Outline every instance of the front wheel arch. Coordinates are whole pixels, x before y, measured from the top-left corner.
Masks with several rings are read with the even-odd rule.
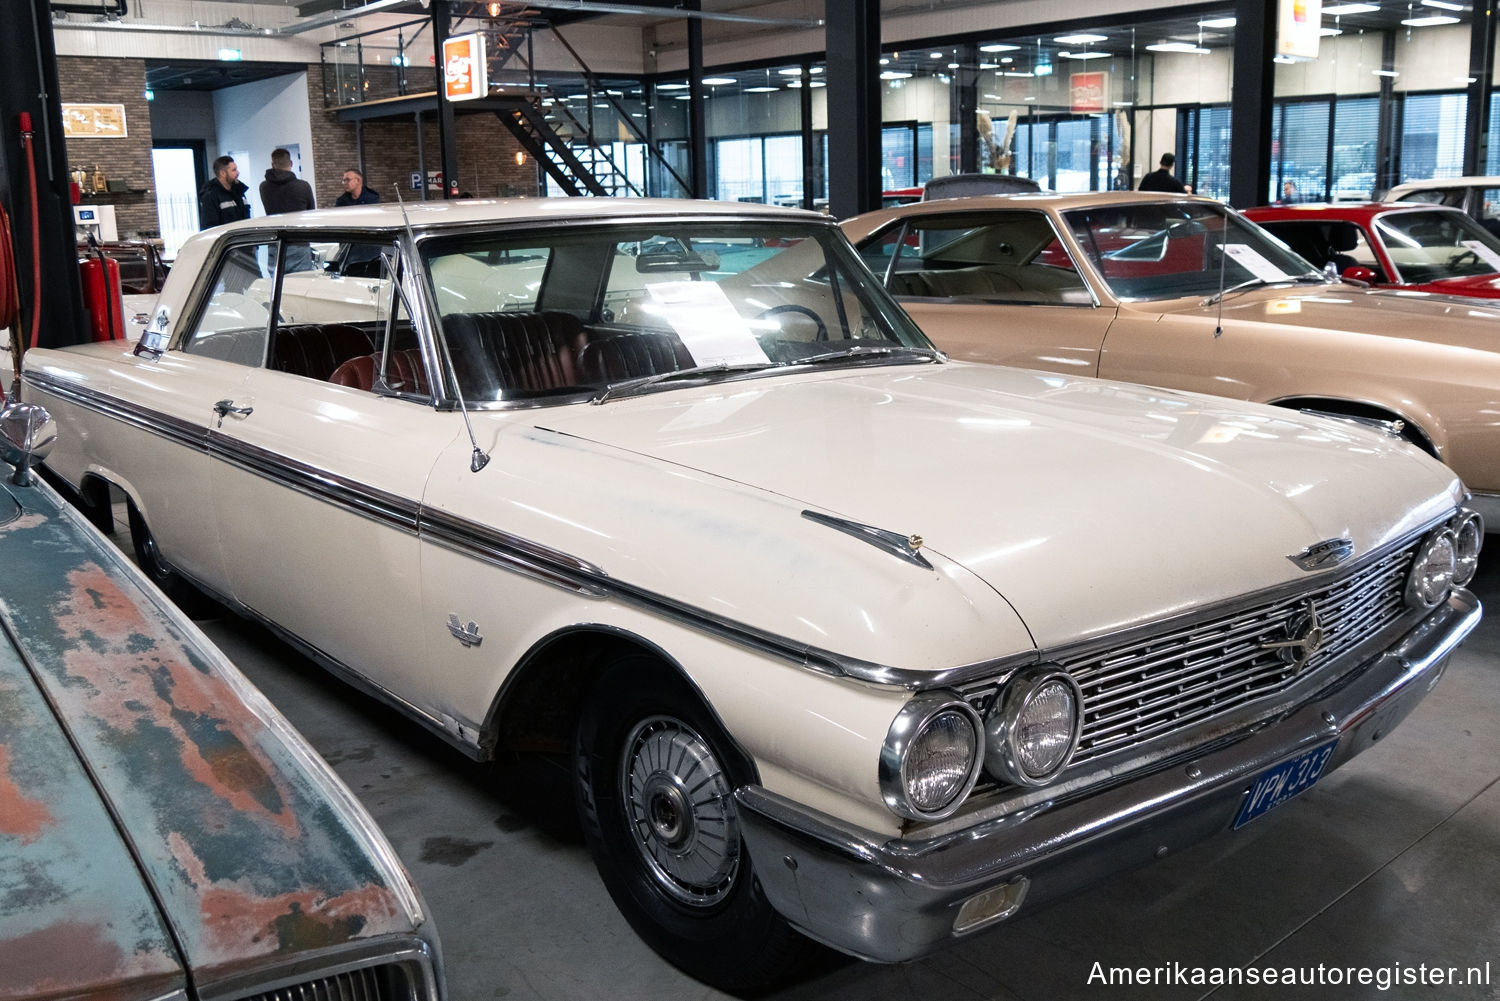
[[[1400,421],[1403,426],[1401,437],[1435,458],[1442,460],[1442,447],[1425,427],[1410,417],[1379,404],[1335,398],[1307,397],[1295,397],[1272,401],[1272,405],[1288,409],[1391,422]]]

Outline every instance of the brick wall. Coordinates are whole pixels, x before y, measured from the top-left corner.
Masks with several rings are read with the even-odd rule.
[[[66,140],[66,160],[70,168],[82,167],[92,176],[95,166],[101,167],[109,180],[124,180],[130,192],[101,195],[86,194],[83,201],[115,205],[118,232],[122,238],[137,233],[156,234],[158,227],[151,153],[152,139],[149,105],[144,96],[146,81],[144,60],[134,59],[69,57],[58,57],[59,96],[64,103],[123,104],[125,109],[127,135],[122,138],[74,138]]]
[[[421,192],[410,189],[409,176],[419,170],[417,131],[413,117],[395,121],[367,121],[361,128],[361,142],[357,145],[355,125],[338,121],[334,108],[325,107],[322,66],[309,66],[309,95],[315,161],[319,183],[316,195],[319,206],[331,206],[342,191],[342,170],[359,164],[359,146],[363,148],[367,181],[386,201],[395,200],[391,185],[401,184],[403,199],[420,199]],[[538,193],[537,168],[529,156],[524,164],[516,164],[515,155],[522,147],[494,114],[458,115],[455,124],[460,190],[482,198],[509,195],[534,195]],[[441,169],[441,151],[435,114],[424,115],[421,166],[430,171]]]

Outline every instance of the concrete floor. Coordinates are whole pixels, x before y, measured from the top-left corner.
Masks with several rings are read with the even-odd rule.
[[[1225,835],[1051,907],[1028,913],[926,960],[899,966],[877,966],[830,955],[801,982],[772,996],[779,999],[910,999],[1049,1001],[1085,996],[1116,999],[1375,998],[1500,999],[1500,557],[1491,558],[1475,585],[1492,614],[1458,654],[1438,688],[1392,736],[1300,797],[1233,835]],[[454,1001],[722,998],[658,959],[626,926],[600,884],[572,814],[568,776],[556,761],[507,762],[494,770],[473,765],[393,713],[341,685],[262,630],[228,615],[199,623],[325,756],[378,820],[417,880],[439,924]],[[1459,985],[1347,986],[1325,972],[1323,986],[1107,986],[1091,975],[1116,967],[1165,967],[1196,968],[1369,968],[1373,979],[1396,969],[1456,967]],[[1469,967],[1479,967],[1481,983],[1462,984]]]

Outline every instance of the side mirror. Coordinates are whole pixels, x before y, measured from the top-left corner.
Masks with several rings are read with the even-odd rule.
[[[134,350],[135,355],[151,355],[153,359],[159,358],[166,349],[170,339],[169,331],[170,325],[170,308],[162,304],[157,309],[141,339]]]
[[[1376,284],[1378,276],[1376,272],[1369,267],[1354,265],[1344,269],[1341,276],[1344,280],[1369,285]]]
[[[55,422],[45,408],[35,404],[17,403],[0,411],[0,457],[16,468],[9,482],[18,486],[29,486],[31,482],[31,465],[46,458],[57,441],[57,430]]]

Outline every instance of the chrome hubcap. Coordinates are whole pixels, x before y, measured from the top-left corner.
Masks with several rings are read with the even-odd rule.
[[[677,901],[694,906],[710,906],[722,900],[731,890],[738,867],[740,838],[730,782],[702,736],[672,717],[653,717],[638,724],[627,737],[621,777],[622,795],[636,846],[657,884]]]

